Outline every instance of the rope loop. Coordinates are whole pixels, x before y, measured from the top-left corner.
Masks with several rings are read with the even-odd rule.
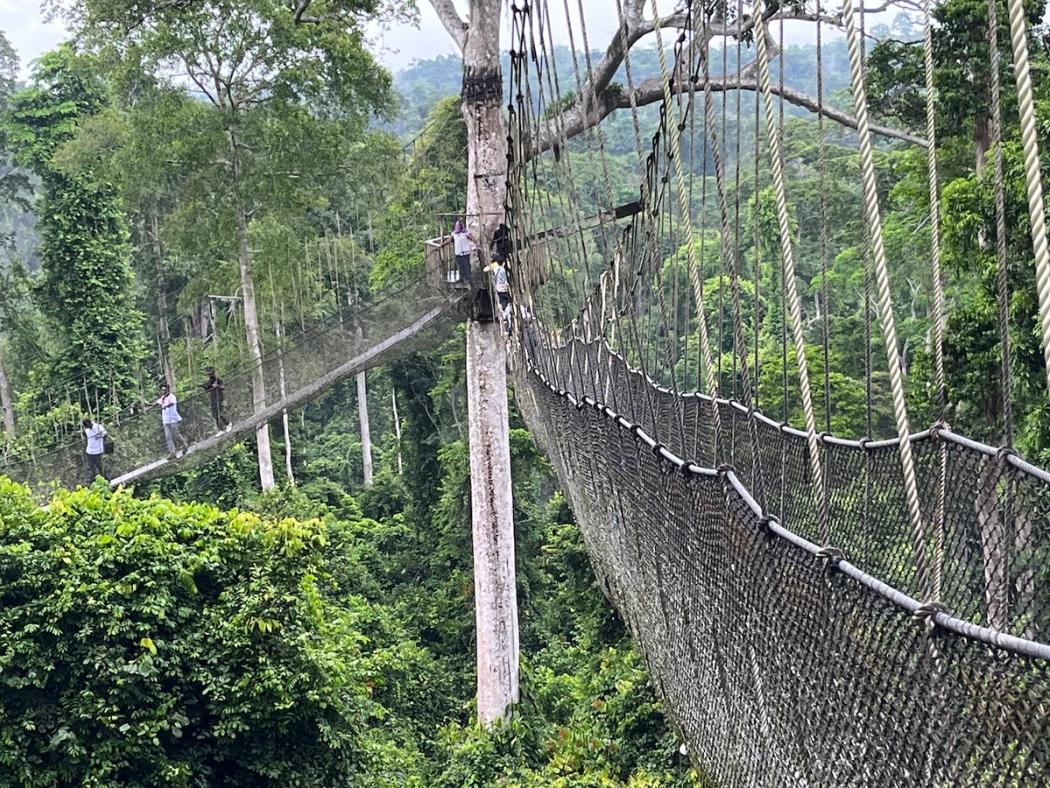
[[[722,463],[717,466],[717,471],[720,475],[725,476],[729,471],[735,472],[735,466],[730,463]]]
[[[923,624],[927,630],[932,630],[936,625],[935,617],[939,614],[948,614],[948,608],[942,602],[935,600],[929,600],[920,604],[912,614],[912,619]]]
[[[944,432],[951,432],[951,426],[945,419],[938,419],[931,425],[930,430],[931,437],[937,440],[944,440]]]
[[[996,461],[1000,464],[1005,464],[1010,456],[1019,456],[1017,451],[1013,448],[1009,446],[1000,446],[996,452]]]
[[[841,549],[830,545],[826,545],[818,549],[815,555],[817,558],[825,562],[825,568],[829,570],[837,568],[839,563],[845,559],[845,555]]]

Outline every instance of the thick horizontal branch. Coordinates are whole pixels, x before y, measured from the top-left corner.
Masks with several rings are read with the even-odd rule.
[[[562,139],[571,139],[592,127],[616,110],[656,103],[664,98],[663,81],[659,78],[651,78],[638,85],[633,94],[625,90],[607,89],[600,98],[585,109],[577,104],[545,122],[535,143],[533,153],[541,153],[551,149]],[[855,117],[824,102],[819,102],[815,97],[790,88],[771,85],[772,93],[783,98],[789,104],[807,109],[815,113],[819,112],[827,118],[847,127],[857,129],[857,122]],[[758,84],[755,78],[749,75],[741,77],[733,75],[725,78],[714,77],[710,81],[711,91],[718,92],[737,90],[758,92]],[[921,147],[927,147],[925,138],[903,130],[872,124],[871,132],[886,138],[901,140]],[[689,84],[680,82],[674,86],[674,93],[688,92]],[[696,91],[702,90],[703,85],[696,85]]]

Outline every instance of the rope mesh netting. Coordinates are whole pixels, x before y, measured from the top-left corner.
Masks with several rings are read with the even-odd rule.
[[[522,249],[540,224],[576,228],[546,241],[541,271],[524,258],[512,287],[526,309],[515,371],[523,417],[550,458],[577,517],[599,582],[627,621],[705,785],[1027,786],[1050,783],[1050,475],[1014,454],[961,437],[939,420],[932,429],[911,432],[892,294],[893,262],[883,246],[873,133],[928,147],[927,140],[869,124],[864,96],[864,10],[802,4],[680,3],[671,14],[642,0],[616,0],[621,38],[580,76],[577,53],[556,50],[551,30],[587,26],[583,5],[526,0],[513,8],[509,222]],[[833,137],[817,124],[821,195],[808,231],[791,227],[794,184],[784,162],[792,128],[808,146],[804,125],[785,125],[784,99],[799,102],[799,92],[785,85],[784,18],[794,15],[845,27],[854,115],[825,102],[821,70],[817,100],[799,106],[857,131],[837,136],[837,152],[861,150],[859,171],[834,189],[856,209],[830,234],[825,148]],[[867,435],[876,423],[895,425],[896,438],[851,440],[818,433],[816,405],[823,398],[822,424],[832,423],[828,259],[847,251],[863,269],[864,297],[848,319],[865,331],[845,353],[863,361]],[[636,136],[639,203],[626,225],[584,223],[581,205],[604,185],[580,182],[580,171],[608,173],[602,123],[614,107],[631,113]],[[937,418],[944,419],[942,279],[932,210],[930,289]],[[808,320],[793,259],[821,272],[819,302]],[[631,63],[632,43],[652,34],[660,72],[641,77]],[[823,341],[823,392],[814,398],[805,368],[805,346]],[[782,387],[780,420],[759,411],[758,392]],[[640,101],[650,102],[651,146],[642,147]],[[754,133],[754,160],[742,162],[741,134]],[[787,425],[793,397],[801,407],[805,430]],[[761,222],[773,227],[776,240],[765,248],[757,241]],[[936,159],[928,157],[931,203],[937,205]],[[888,396],[879,410],[872,393],[889,377]],[[758,306],[760,287],[773,319],[762,320]],[[558,75],[575,74],[574,88],[560,89]],[[729,48],[735,48],[735,74],[727,69]],[[816,63],[825,68],[818,29]],[[792,161],[790,169],[804,177],[806,164]],[[666,49],[660,28],[674,31]]]
[[[295,335],[288,337],[280,350],[268,353],[261,362],[266,396],[261,408],[254,405],[250,364],[222,376],[225,385],[223,415],[230,424],[229,430],[220,430],[214,418],[209,393],[196,386],[193,394],[179,397],[178,410],[183,419],[179,426],[191,449],[182,459],[168,460],[159,408],[142,412],[105,424],[116,450],[104,459],[105,476],[113,482],[139,481],[185,469],[254,434],[258,426],[317,397],[344,378],[419,347],[421,342],[430,344],[436,328],[446,331],[461,317],[462,291],[450,292],[440,285],[444,270],[406,280],[375,295],[371,301],[356,308],[345,307]],[[0,474],[44,490],[55,484],[69,488],[85,482],[84,438],[78,436],[50,449],[0,465]]]
[[[941,615],[931,633],[912,613],[919,605],[842,561],[836,570],[813,544],[764,519],[737,475],[685,464],[633,422],[583,396],[557,389],[536,371],[522,375],[520,400],[528,422],[552,460],[579,521],[598,580],[622,613],[645,656],[654,681],[702,776],[713,786],[858,785],[876,786],[1045,785],[1050,778],[1050,737],[1046,736],[1050,699],[1050,662],[1018,648],[994,646],[990,632],[976,638],[958,633],[967,624]],[[604,379],[620,402],[642,392],[622,371]]]

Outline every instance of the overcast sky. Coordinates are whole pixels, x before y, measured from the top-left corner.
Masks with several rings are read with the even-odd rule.
[[[418,28],[410,25],[398,25],[384,31],[377,24],[371,30],[377,56],[389,68],[396,71],[419,59],[426,59],[439,55],[456,53],[455,47],[426,0],[419,0],[420,24]],[[68,33],[60,20],[48,22],[41,11],[39,0],[0,0],[0,30],[4,31],[21,58],[24,76],[28,74],[31,62],[63,40]],[[592,46],[603,46],[615,29],[614,15],[608,13],[612,0],[584,0],[589,34]],[[553,23],[557,36],[567,43],[561,2],[551,5],[560,12]],[[668,0],[661,0],[660,6],[672,5]],[[459,0],[458,5],[465,6],[464,0]]]

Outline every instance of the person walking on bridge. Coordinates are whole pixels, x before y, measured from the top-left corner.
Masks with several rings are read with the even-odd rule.
[[[189,449],[189,445],[181,432],[180,425],[182,418],[177,409],[177,398],[170,390],[169,385],[165,384],[161,387],[161,397],[155,402],[161,409],[162,422],[169,459],[180,457]],[[182,443],[183,451],[177,451],[176,442]]]
[[[216,375],[214,368],[209,368],[208,377],[202,387],[209,395],[212,414],[218,431],[228,430],[231,425],[224,413],[223,407],[224,403],[224,381]]]
[[[452,234],[455,258],[459,273],[460,283],[469,284],[472,276],[470,259],[474,249],[473,245],[475,238],[465,227],[461,220],[456,220]]]
[[[511,296],[509,288],[509,274],[504,260],[496,260],[482,270],[486,272],[493,272],[495,291],[498,299],[500,318],[507,334],[510,335],[512,331],[512,319]]]
[[[103,468],[103,457],[105,450],[105,440],[107,433],[103,425],[88,417],[81,420],[86,439],[85,457],[86,465],[86,484],[91,485],[98,476],[106,479]]]

